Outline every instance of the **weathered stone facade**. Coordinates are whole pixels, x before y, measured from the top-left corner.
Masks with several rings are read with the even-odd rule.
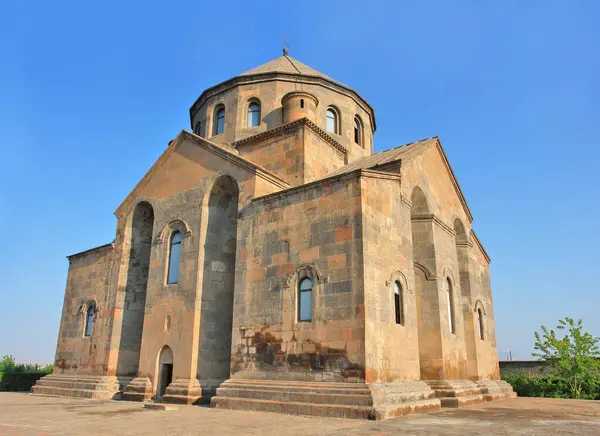
[[[206,90],[189,110],[194,133],[182,131],[114,213],[118,219],[115,242],[71,256],[54,371],[33,387],[33,393],[172,402],[189,404],[211,399],[211,406],[325,416],[383,419],[442,406],[455,406],[515,395],[499,378],[488,257],[471,228],[472,216],[437,137],[372,154],[375,112],[358,93],[285,55],[264,65]],[[249,104],[259,108],[259,121],[254,124]]]

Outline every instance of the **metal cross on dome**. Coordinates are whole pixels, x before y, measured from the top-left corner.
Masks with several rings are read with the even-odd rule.
[[[289,51],[290,44],[287,41],[287,35],[283,35],[282,37],[283,41],[283,55],[286,56],[288,55]]]

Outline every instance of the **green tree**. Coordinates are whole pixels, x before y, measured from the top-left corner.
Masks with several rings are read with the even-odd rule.
[[[583,331],[582,320],[575,321],[571,318],[566,317],[559,321],[556,331],[542,326],[542,333],[535,332],[535,342],[533,355],[546,362],[546,365],[553,369],[557,375],[561,376],[568,382],[571,393],[571,398],[580,398],[583,384],[591,381],[598,376],[596,372],[600,369],[600,350],[598,346],[600,339],[588,333]],[[563,333],[562,337],[557,337],[557,331]]]
[[[16,363],[15,358],[11,355],[4,355],[0,360],[0,372],[9,372],[15,369]]]

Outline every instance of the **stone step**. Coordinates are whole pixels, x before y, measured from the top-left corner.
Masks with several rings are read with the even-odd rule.
[[[116,392],[112,391],[89,389],[80,389],[66,388],[47,386],[33,386],[31,389],[31,393],[37,395],[57,396],[66,397],[81,398],[94,399],[111,400],[116,394]]]
[[[111,384],[95,382],[89,381],[90,382],[85,382],[69,380],[63,380],[45,379],[43,378],[38,381],[37,385],[40,386],[50,387],[65,388],[77,389],[92,390],[96,389],[109,388],[113,386]]]
[[[317,384],[313,385],[303,384],[277,384],[269,383],[265,384],[261,383],[240,383],[233,381],[227,381],[220,385],[221,388],[242,389],[252,389],[261,390],[280,391],[300,393],[324,393],[346,395],[370,395],[370,390],[365,384],[360,388],[347,388],[343,385],[329,386],[321,386]]]
[[[317,390],[313,388],[303,389],[298,388],[288,389],[256,389],[244,386],[242,388],[225,385],[217,389],[217,395],[220,397],[253,399],[260,400],[266,400],[282,402],[310,403],[321,404],[331,404],[365,406],[372,406],[372,399],[370,395],[362,394],[357,395],[333,393],[330,391],[316,392]]]
[[[468,389],[434,389],[436,397],[440,398],[451,397],[464,397],[476,395],[480,395],[483,393],[483,389],[479,388],[472,388]]]
[[[425,413],[441,409],[441,403],[439,399],[435,398],[426,399],[397,404],[389,405],[376,408],[376,419],[381,420],[390,419],[404,416],[415,413]]]
[[[242,398],[237,398],[216,396],[211,399],[211,407],[218,408],[223,408],[235,410],[257,411],[295,415],[303,415],[323,417],[329,417],[353,419],[369,419],[374,420],[376,417],[376,413],[373,407],[342,405],[318,404],[312,404],[300,402],[288,402]]]
[[[294,387],[309,388],[326,390],[337,389],[352,391],[369,391],[368,386],[364,383],[338,383],[316,382],[293,381],[281,380],[271,380],[249,379],[228,379],[220,385],[227,384],[252,385],[269,386],[273,386],[285,388]]]
[[[442,407],[457,408],[485,402],[484,394],[479,394],[477,395],[464,396],[452,397],[443,397],[439,398]]]

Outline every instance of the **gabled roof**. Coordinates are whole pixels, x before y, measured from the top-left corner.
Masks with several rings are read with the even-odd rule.
[[[238,155],[234,149],[227,145],[218,145],[186,130],[182,130],[175,139],[170,142],[167,148],[123,201],[114,213],[118,217],[125,207],[134,199],[136,195],[150,180],[153,174],[166,162],[168,158],[178,147],[185,139],[189,140],[206,150],[219,156],[237,166],[247,170],[283,189],[290,188],[289,183],[262,167]]]
[[[432,137],[397,147],[367,156],[358,159],[343,167],[342,167],[327,175],[327,177],[339,175],[351,172],[358,169],[375,169],[380,166],[397,160],[408,159],[416,155],[421,151],[437,141],[437,137]]]
[[[325,177],[330,177],[345,174],[360,169],[377,169],[377,168],[395,161],[402,161],[407,162],[420,155],[433,146],[437,147],[451,179],[461,203],[470,222],[472,222],[473,218],[465,198],[459,185],[457,179],[450,166],[449,162],[438,137],[431,137],[384,151],[360,158],[343,167],[336,170]]]

